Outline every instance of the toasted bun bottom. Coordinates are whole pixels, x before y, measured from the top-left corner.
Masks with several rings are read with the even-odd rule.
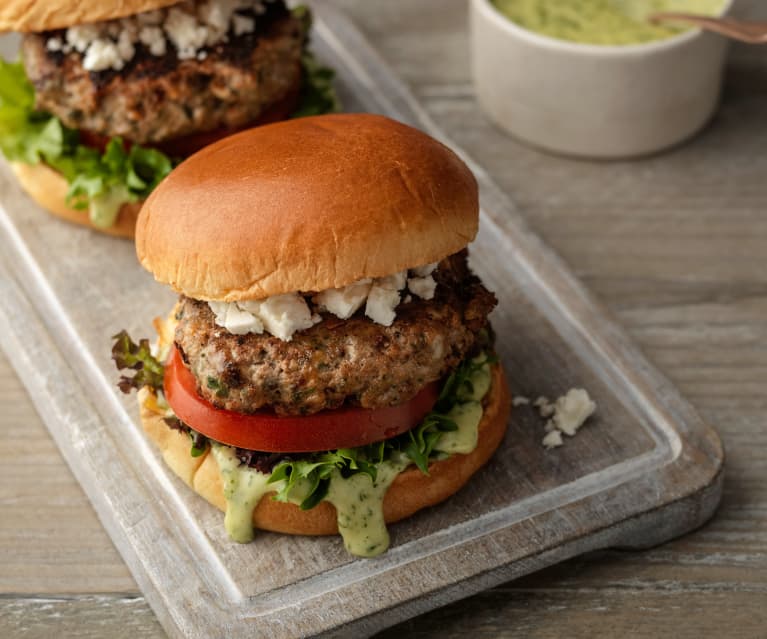
[[[68,189],[68,184],[65,178],[59,173],[45,164],[32,165],[14,162],[10,165],[21,185],[33,200],[53,214],[70,222],[90,227],[110,235],[130,238],[134,237],[134,230],[139,211],[141,207],[141,202],[125,204],[121,207],[115,225],[105,228],[95,226],[90,222],[88,210],[76,210],[66,205],[66,196]]]
[[[396,477],[385,496],[383,506],[386,523],[395,522],[410,516],[419,510],[443,501],[463,487],[474,473],[488,461],[503,439],[510,410],[510,397],[503,369],[498,364],[493,370],[493,383],[485,404],[483,417],[479,427],[478,447],[468,455],[455,454],[444,460],[431,463],[428,477],[412,466]],[[197,458],[190,456],[190,439],[188,435],[169,428],[159,415],[147,406],[146,395],[140,395],[140,414],[144,429],[159,448],[166,463],[186,483],[209,502],[225,512],[226,506],[218,464],[210,451]],[[255,527],[280,533],[310,535],[332,535],[338,532],[335,507],[325,500],[314,508],[304,511],[294,504],[274,501],[269,494],[262,499],[254,511],[253,520]]]

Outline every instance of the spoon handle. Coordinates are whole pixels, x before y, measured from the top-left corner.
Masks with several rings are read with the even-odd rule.
[[[748,43],[757,44],[767,43],[767,22],[751,22],[728,17],[715,18],[693,14],[670,12],[662,12],[649,15],[649,21],[653,23],[668,22],[681,22],[723,35],[732,39]]]

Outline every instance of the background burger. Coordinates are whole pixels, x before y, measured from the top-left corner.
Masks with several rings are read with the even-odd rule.
[[[369,557],[385,551],[389,542],[386,525],[453,495],[490,458],[505,433],[510,403],[503,371],[495,359],[488,317],[497,300],[468,269],[466,245],[477,234],[478,190],[471,172],[451,150],[411,127],[374,115],[328,115],[274,124],[234,135],[199,152],[176,168],[150,196],[137,219],[136,249],[142,265],[182,295],[167,321],[156,321],[160,345],[153,358],[147,339],[135,344],[124,331],[117,336],[112,354],[119,368],[136,371],[120,380],[121,390],[139,389],[142,423],[172,469],[209,502],[226,511],[226,529],[236,541],[249,541],[257,528],[294,534],[322,535],[340,532],[350,553]]]
[[[170,171],[177,160],[234,131],[298,115],[312,115],[337,109],[331,84],[332,72],[319,66],[306,49],[310,17],[306,8],[288,9],[282,0],[135,0],[113,3],[90,0],[48,0],[44,2],[5,0],[0,4],[0,31],[24,31],[19,64],[0,61],[0,149],[9,161],[22,185],[37,202],[59,216],[118,235],[132,236],[140,203]]]

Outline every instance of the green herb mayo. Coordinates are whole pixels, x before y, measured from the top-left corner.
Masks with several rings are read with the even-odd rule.
[[[388,488],[397,476],[410,464],[410,459],[404,459],[385,461],[377,466],[377,476],[374,483],[368,474],[359,473],[344,479],[337,471],[332,477],[326,498],[336,509],[339,532],[349,553],[357,556],[372,557],[383,553],[389,547],[389,536],[385,523],[383,511],[383,501]]]
[[[555,38],[579,43],[602,45],[621,45],[636,44],[668,38],[687,30],[687,28],[668,25],[653,25],[647,21],[647,16],[657,11],[674,11],[713,15],[717,14],[724,5],[723,0],[491,0],[497,9],[513,22],[529,30]]]
[[[225,520],[226,531],[233,540],[242,543],[246,543],[254,540],[253,512],[264,495],[272,491],[274,487],[268,484],[270,474],[262,473],[241,464],[233,448],[215,443],[211,447],[211,451],[214,456],[219,467],[223,485],[223,490],[227,505]]]
[[[377,465],[376,481],[363,472],[344,478],[337,471],[332,475],[325,499],[336,508],[339,531],[349,552],[356,556],[371,557],[385,552],[389,545],[389,537],[383,514],[383,501],[388,488],[397,476],[413,463],[403,453],[395,453],[392,458]],[[268,483],[270,475],[240,464],[233,448],[212,442],[211,449],[220,470],[226,502],[225,529],[234,541],[245,543],[255,538],[252,520],[254,510],[264,495],[281,490],[282,482]],[[491,370],[485,356],[481,355],[476,361],[486,363],[473,372],[466,386],[458,391],[458,401],[448,415],[457,426],[456,430],[443,433],[434,450],[442,454],[468,454],[475,449],[478,437],[478,429],[483,413],[481,401],[491,386]],[[305,497],[306,487],[298,483],[290,492],[289,501],[298,504]]]

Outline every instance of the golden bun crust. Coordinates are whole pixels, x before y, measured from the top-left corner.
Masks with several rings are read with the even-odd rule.
[[[504,373],[500,365],[495,365],[493,372],[493,382],[479,429],[478,447],[468,455],[457,454],[429,465],[430,476],[425,476],[416,467],[411,467],[396,477],[384,498],[384,516],[387,523],[395,522],[410,516],[419,510],[440,503],[463,487],[474,473],[488,461],[503,439],[510,411],[510,397]],[[139,395],[141,421],[148,436],[159,448],[166,463],[183,481],[209,502],[224,512],[226,507],[219,469],[214,457],[209,450],[202,456],[194,458],[190,455],[190,439],[188,435],[169,428],[160,416],[146,406],[147,391]],[[254,511],[253,519],[255,528],[289,534],[316,535],[329,535],[338,533],[335,507],[324,501],[314,508],[303,512],[297,505],[271,500],[271,493],[262,499]]]
[[[364,277],[378,277],[439,260],[464,248],[475,236],[478,224],[478,190],[473,174],[451,150],[420,131],[382,116],[366,114],[337,114],[296,119],[242,132],[203,149],[176,168],[147,199],[136,226],[136,248],[140,263],[160,281],[191,298],[230,301],[262,298],[295,291],[311,292],[344,286]]]
[[[176,4],[180,0],[119,0],[108,2],[101,0],[3,0],[0,4],[0,32],[6,31],[37,32],[68,27],[80,24],[98,22],[127,16]]]
[[[141,206],[141,202],[124,204],[121,208],[115,225],[105,228],[94,226],[90,221],[87,211],[77,210],[67,206],[65,201],[68,188],[65,178],[59,173],[45,164],[33,165],[15,162],[10,164],[14,173],[23,188],[33,200],[53,214],[70,222],[90,227],[98,231],[111,235],[129,238],[133,238],[136,222]]]

